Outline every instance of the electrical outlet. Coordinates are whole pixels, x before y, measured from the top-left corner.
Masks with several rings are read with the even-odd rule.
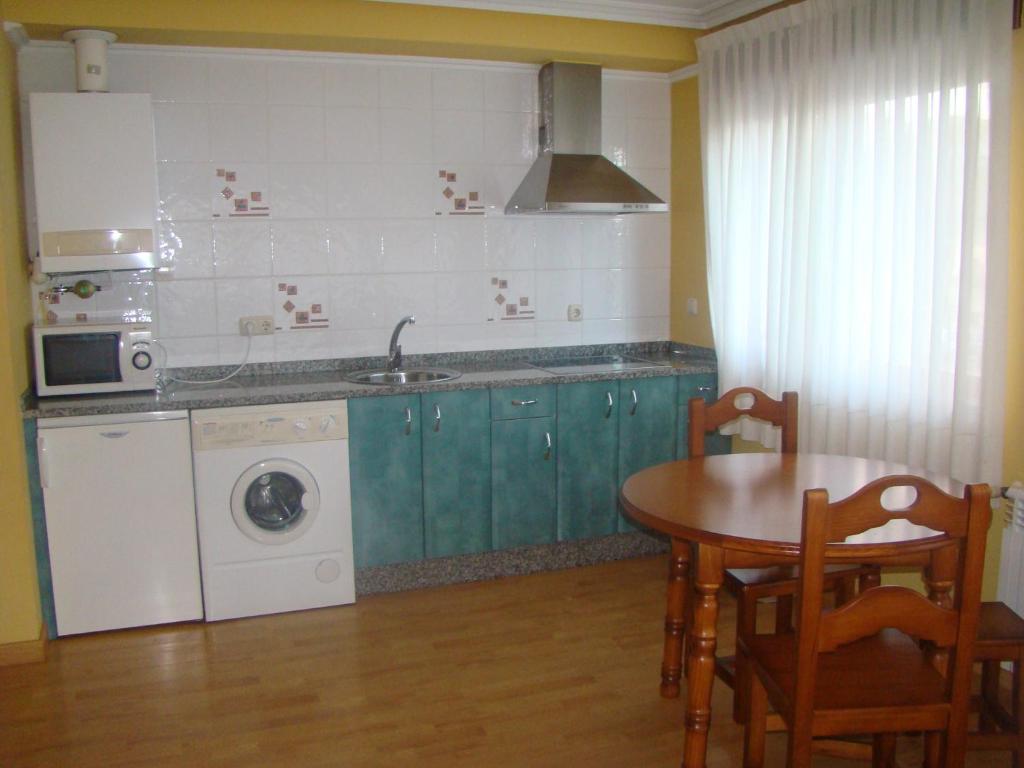
[[[570,321],[581,321],[583,317],[583,310],[582,305],[576,304],[569,304],[567,310],[567,319]]]
[[[273,316],[262,316],[246,316],[239,318],[239,333],[243,336],[271,335],[275,332]]]
[[[687,299],[686,308],[687,306],[687,313],[692,316],[696,316],[698,313],[698,300],[692,297]]]

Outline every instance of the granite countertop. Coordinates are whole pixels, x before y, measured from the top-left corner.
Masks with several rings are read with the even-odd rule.
[[[637,378],[715,372],[717,368],[713,350],[665,342],[640,343],[407,356],[405,368],[442,367],[461,371],[461,377],[445,382],[383,386],[348,383],[343,377],[349,371],[384,367],[384,357],[253,365],[225,383],[204,385],[167,382],[156,391],[82,396],[38,398],[30,394],[24,398],[24,418],[61,417],[259,405],[439,391]],[[656,365],[617,372],[597,369],[568,373],[556,373],[537,367],[568,357],[594,357],[604,355],[617,355],[638,358]],[[178,378],[219,378],[231,372],[231,366],[171,370],[167,373]]]

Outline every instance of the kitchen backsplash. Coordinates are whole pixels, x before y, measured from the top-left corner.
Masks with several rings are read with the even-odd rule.
[[[115,46],[109,51],[112,92],[151,92],[155,111],[162,267],[158,273],[116,273],[91,276],[104,289],[89,299],[32,288],[41,318],[100,321],[151,317],[172,367],[238,362],[246,344],[237,331],[241,315],[272,315],[278,329],[273,336],[253,337],[250,361],[261,362],[384,354],[390,330],[402,315],[415,314],[418,322],[402,333],[405,352],[416,353],[664,340],[669,336],[669,219],[665,214],[612,217],[505,217],[502,209],[537,154],[536,68],[520,65],[405,58]],[[662,197],[669,200],[670,100],[668,80],[662,75],[604,72],[602,121],[604,154]],[[26,156],[28,92],[75,90],[72,49],[58,44],[32,44],[18,53]],[[30,245],[35,250],[30,171],[27,175]],[[568,321],[568,306],[582,304],[583,322]]]

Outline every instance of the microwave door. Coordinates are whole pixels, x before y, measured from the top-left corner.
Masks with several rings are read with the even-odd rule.
[[[94,333],[57,334],[46,336],[42,338],[45,382],[48,387],[111,383],[122,382],[120,363],[120,333]]]

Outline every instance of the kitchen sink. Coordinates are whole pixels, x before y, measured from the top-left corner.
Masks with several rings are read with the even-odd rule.
[[[345,379],[351,383],[374,385],[396,385],[441,382],[452,380],[461,376],[460,372],[448,369],[427,368],[394,371],[376,370],[364,370],[346,374]]]

